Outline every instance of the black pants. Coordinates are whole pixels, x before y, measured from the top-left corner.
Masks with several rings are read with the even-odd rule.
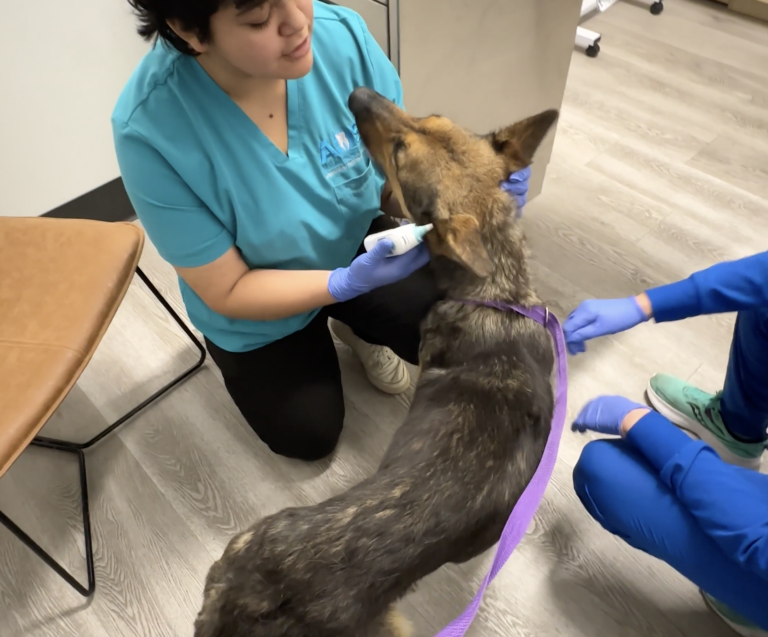
[[[332,317],[349,326],[358,337],[371,344],[387,346],[403,359],[413,364],[418,364],[419,326],[429,309],[440,296],[430,269],[425,267],[403,280],[348,301],[326,307],[302,330],[256,350],[239,353],[226,352],[206,339],[208,350],[221,371],[228,391],[248,423],[273,452],[284,456],[306,460],[316,460],[326,457],[335,449],[342,429],[345,413],[340,370],[333,340],[327,326],[328,317]],[[383,215],[375,220],[369,230],[370,234],[394,227],[397,222]]]

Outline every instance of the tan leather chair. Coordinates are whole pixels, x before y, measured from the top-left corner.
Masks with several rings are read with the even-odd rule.
[[[95,582],[84,450],[95,444],[152,402],[199,369],[205,360],[205,348],[137,265],[145,242],[142,228],[129,223],[111,223],[87,220],[34,217],[0,217],[0,478],[29,444],[75,454],[79,460],[88,586],[83,586],[0,510],[0,521],[84,597],[90,597],[95,590]],[[92,439],[82,443],[39,437],[38,433],[71,390],[91,359],[130,286],[135,272],[201,352],[199,361]]]

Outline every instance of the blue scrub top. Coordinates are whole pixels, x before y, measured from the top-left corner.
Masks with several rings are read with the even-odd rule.
[[[359,85],[373,88],[402,107],[402,87],[396,71],[358,14],[346,8],[315,2],[313,37],[314,66],[306,77],[287,82],[288,124],[288,155],[276,147],[201,67],[195,58],[182,54],[160,40],[143,59],[122,92],[111,118],[119,167],[127,193],[149,237],[164,259],[176,267],[197,267],[214,261],[235,244],[250,269],[329,270],[349,265],[379,209],[384,179],[364,150],[353,117],[347,106],[348,95]],[[256,349],[304,328],[320,309],[276,321],[233,320],[215,312],[179,277],[182,297],[192,324],[224,351],[240,352]]]

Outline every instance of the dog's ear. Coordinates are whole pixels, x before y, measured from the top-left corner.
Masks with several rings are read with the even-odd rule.
[[[496,152],[505,159],[509,172],[515,172],[529,166],[537,149],[552,126],[558,118],[559,112],[554,109],[550,109],[489,134],[487,138]]]
[[[484,278],[492,272],[492,263],[483,244],[478,222],[474,217],[464,214],[458,214],[446,219],[434,219],[434,232],[427,235],[429,245],[433,252],[447,257],[464,265],[477,276]]]

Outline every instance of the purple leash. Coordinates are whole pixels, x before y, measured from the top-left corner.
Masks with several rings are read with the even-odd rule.
[[[567,367],[565,342],[560,324],[555,315],[541,307],[527,308],[517,305],[488,301],[459,301],[468,305],[485,306],[505,311],[514,311],[535,321],[547,328],[554,340],[555,346],[557,373],[557,383],[552,424],[549,436],[540,462],[534,475],[513,509],[501,535],[491,569],[484,579],[475,597],[465,611],[435,636],[437,637],[463,637],[474,620],[486,590],[498,573],[503,567],[525,534],[542,499],[552,474],[557,458],[561,435],[565,424],[567,401]]]

